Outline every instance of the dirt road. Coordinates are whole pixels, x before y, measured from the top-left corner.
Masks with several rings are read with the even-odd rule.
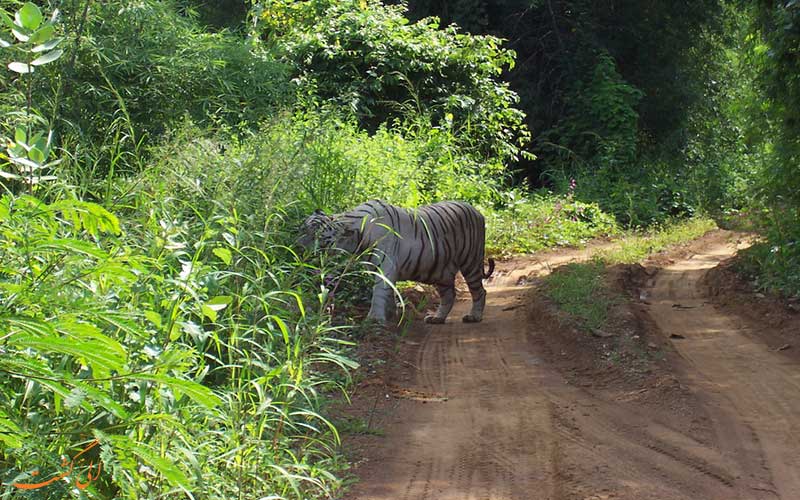
[[[587,252],[562,252],[542,261],[518,262],[491,285],[484,323],[474,325],[453,321],[441,326],[415,322],[379,385],[362,397],[361,416],[376,433],[351,440],[361,463],[355,470],[358,480],[344,498],[355,500],[393,500],[632,499],[798,499],[800,490],[800,364],[767,347],[741,320],[709,304],[696,286],[708,268],[735,252],[735,246],[720,237],[711,239],[693,256],[663,268],[647,284],[646,324],[665,349],[655,373],[645,376],[642,388],[633,390],[629,384],[597,384],[597,369],[566,371],[559,357],[572,358],[569,352],[548,344],[548,338],[561,328],[554,320],[531,316],[529,283],[522,277],[573,259],[584,259]],[[459,301],[450,318],[459,318],[470,304]],[[600,341],[588,345],[600,350],[605,344]]]

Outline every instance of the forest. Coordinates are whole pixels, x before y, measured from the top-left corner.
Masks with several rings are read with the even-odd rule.
[[[407,0],[105,0],[0,1],[0,350],[0,498],[336,498],[347,484],[349,466],[329,406],[334,399],[347,399],[358,363],[353,349],[374,327],[363,320],[373,277],[350,259],[337,255],[304,255],[294,244],[301,221],[316,208],[338,213],[375,197],[410,208],[442,200],[464,200],[479,208],[487,220],[487,253],[498,258],[558,247],[581,246],[593,239],[654,232],[697,217],[757,234],[757,243],[741,254],[736,268],[763,293],[800,297],[800,3],[796,0]],[[73,476],[60,475],[69,460]]]

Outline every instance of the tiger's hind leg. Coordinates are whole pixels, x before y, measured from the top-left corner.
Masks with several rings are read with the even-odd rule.
[[[440,303],[435,314],[430,314],[425,317],[424,322],[432,324],[440,324],[444,323],[454,304],[455,300],[455,286],[454,279],[448,283],[435,285],[440,296]]]
[[[470,276],[471,279],[467,279],[469,290],[473,300],[473,304],[470,313],[462,317],[462,321],[466,323],[474,323],[481,322],[486,301],[486,291],[482,283],[482,275],[474,277]]]

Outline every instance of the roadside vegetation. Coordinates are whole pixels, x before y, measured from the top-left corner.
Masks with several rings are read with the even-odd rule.
[[[546,276],[543,280],[543,293],[550,300],[583,330],[589,333],[607,328],[608,316],[614,305],[627,299],[612,287],[607,278],[608,268],[619,264],[631,264],[643,261],[650,256],[674,246],[689,242],[702,236],[707,232],[717,227],[711,219],[699,217],[676,222],[638,234],[628,234],[618,239],[612,248],[599,250],[589,262],[569,264]]]
[[[615,2],[562,1],[538,18],[543,2],[500,2],[519,24],[494,20],[495,2],[459,2],[459,8],[437,12],[438,2],[410,2],[407,7],[372,0],[244,1],[140,0],[26,2],[1,1],[0,38],[0,498],[331,498],[340,490],[344,469],[338,430],[325,415],[330,400],[347,393],[356,360],[351,357],[358,306],[368,301],[369,276],[350,259],[299,255],[293,245],[299,223],[311,210],[342,211],[372,197],[411,207],[445,199],[468,200],[486,215],[489,254],[501,256],[637,233],[612,260],[629,261],[708,229],[708,218],[668,224],[694,215],[760,213],[765,244],[752,254],[763,287],[797,294],[798,230],[795,98],[793,59],[770,54],[793,54],[798,42],[791,29],[775,34],[772,25],[796,26],[799,4],[703,2],[700,11],[662,6],[651,17],[634,10],[613,21],[606,15]],[[639,41],[643,32],[661,55],[658,65],[609,42],[608,28],[616,22]],[[594,262],[563,295],[575,298],[603,268]],[[650,29],[661,15],[675,22],[668,31]],[[518,37],[501,26],[529,30]]]

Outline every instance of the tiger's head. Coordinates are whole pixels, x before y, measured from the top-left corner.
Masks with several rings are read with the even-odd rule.
[[[302,224],[300,230],[300,235],[296,242],[306,250],[313,250],[317,248],[336,248],[351,252],[355,251],[358,245],[358,238],[359,232],[347,227],[333,217],[326,214],[317,208],[314,213],[307,217]]]
[[[314,213],[306,218],[303,222],[300,228],[300,235],[296,243],[307,250],[311,250],[318,244],[319,247],[330,247],[335,243],[336,237],[336,229],[332,218],[326,214],[321,210],[317,209]]]

